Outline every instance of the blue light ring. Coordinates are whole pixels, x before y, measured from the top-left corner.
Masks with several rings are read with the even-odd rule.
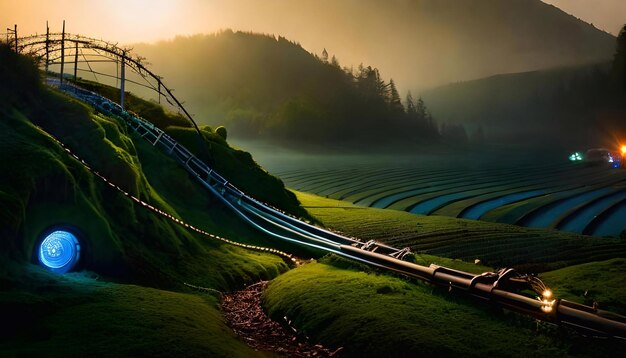
[[[34,255],[35,261],[47,270],[57,273],[65,273],[78,268],[83,260],[84,253],[81,243],[79,231],[73,228],[66,226],[56,226],[47,230],[43,233],[35,246]]]

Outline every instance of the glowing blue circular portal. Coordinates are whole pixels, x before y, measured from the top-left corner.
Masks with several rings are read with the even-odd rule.
[[[39,261],[46,269],[58,273],[65,273],[71,270],[78,263],[80,256],[80,245],[75,235],[67,231],[60,230],[56,230],[46,236],[39,245],[38,255]]]

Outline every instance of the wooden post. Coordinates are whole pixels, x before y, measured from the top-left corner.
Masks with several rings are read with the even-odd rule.
[[[49,63],[49,28],[48,21],[46,21],[46,41],[45,45],[46,51],[46,56],[45,67],[46,77],[48,73]]]
[[[120,104],[122,108],[123,109],[124,109],[124,105],[125,87],[125,56],[126,52],[124,50],[122,53],[121,62],[120,67],[121,65],[120,92]]]
[[[78,42],[75,42],[75,50],[74,67],[74,81],[78,80],[77,79],[77,75],[78,57]]]
[[[65,30],[65,20],[63,20],[62,36],[61,49],[61,58],[60,77],[60,82],[62,85],[63,81],[64,63],[64,50]]]
[[[18,53],[18,37],[17,28],[17,24],[15,24],[14,27],[15,43],[15,52]]]
[[[115,61],[116,69],[116,75],[115,80],[116,78],[116,82],[115,86],[117,87],[119,84],[119,77],[120,79],[119,73],[120,67],[118,65],[118,60]]]

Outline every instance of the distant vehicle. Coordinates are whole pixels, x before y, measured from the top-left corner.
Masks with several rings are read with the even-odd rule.
[[[584,162],[590,164],[594,164],[613,163],[614,161],[613,157],[608,149],[604,148],[593,148],[595,149],[590,149],[585,153],[584,158]]]

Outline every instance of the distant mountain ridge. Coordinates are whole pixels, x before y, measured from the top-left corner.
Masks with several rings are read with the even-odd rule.
[[[329,43],[328,53],[322,51],[317,55],[309,52],[294,39],[227,30],[216,34],[177,38],[153,44],[135,45],[136,51],[150,60],[157,73],[163,74],[202,123],[228,126],[234,136],[269,138],[315,144],[379,142],[380,135],[412,143],[429,141],[438,135],[431,130],[435,121],[447,125],[458,121],[450,116],[461,99],[446,103],[428,94],[425,103],[432,112],[426,124],[405,126],[395,104],[404,99],[408,89],[414,89],[413,94],[433,83],[456,82],[501,74],[580,66],[608,62],[615,52],[615,37],[538,0],[425,0],[415,1],[393,0],[384,3],[372,0],[334,2],[305,0],[295,5],[290,2],[281,2],[281,13],[290,13],[289,20],[303,28],[315,29],[316,35]],[[369,63],[341,70],[344,47],[360,54]],[[517,92],[515,81],[508,81],[509,90],[494,93],[495,97]],[[367,64],[389,70],[373,71],[370,84],[363,80],[368,76]],[[395,99],[391,99],[390,78],[396,79]],[[332,11],[333,16],[319,12],[315,6]],[[525,85],[540,86],[548,82],[542,80],[534,84],[527,81]],[[500,112],[511,118],[510,107]],[[463,125],[471,120],[466,111]],[[525,127],[541,125],[528,122]],[[466,98],[475,98],[477,94],[473,93]],[[312,24],[311,17],[320,21]]]
[[[440,122],[451,123],[464,126],[470,134],[479,130],[491,141],[513,143],[547,143],[569,147],[578,145],[587,146],[614,146],[616,139],[626,139],[626,129],[623,124],[626,117],[626,103],[612,72],[612,65],[608,62],[597,64],[555,69],[498,75],[476,80],[455,83],[439,87],[423,92],[423,96]]]
[[[201,124],[225,125],[234,136],[241,138],[263,139],[299,147],[348,149],[394,145],[401,147],[436,141],[439,136],[437,128],[424,103],[417,98],[411,100],[412,106],[404,107],[394,81],[383,77],[375,67],[361,65],[357,68],[343,69],[334,56],[316,56],[303,49],[299,44],[281,37],[228,30],[216,34],[182,37],[152,45],[138,45],[135,50],[153,62],[156,73],[164,74],[167,81],[177,89],[177,95],[187,101],[186,107],[197,114],[196,119]]]
[[[259,14],[245,29],[284,36],[290,40],[300,42],[307,51],[320,54],[325,47],[331,56],[336,55],[342,65],[355,66],[362,62],[378,67],[386,76],[397,80],[401,94],[409,89],[415,91],[452,82],[481,78],[497,74],[519,72],[608,61],[614,52],[615,37],[540,0],[369,0],[303,0],[299,1],[247,2],[245,8],[237,9],[249,17]],[[282,16],[270,16],[270,14],[289,14]]]
[[[398,7],[398,11],[418,14],[416,23],[412,28],[414,37],[423,37],[428,28],[427,24],[431,22],[443,28],[444,38],[443,44],[434,44],[438,61],[423,65],[425,70],[445,73],[444,83],[480,78],[497,74],[529,71],[567,66],[573,66],[608,61],[615,51],[615,37],[592,26],[552,6],[537,0],[468,0],[464,1],[446,0],[422,0],[418,2],[400,1],[406,8]],[[422,78],[401,78],[410,84],[415,82],[419,86],[427,85],[432,82],[428,74],[421,74]],[[371,60],[376,64],[385,68],[376,58]],[[400,78],[392,72],[390,75]]]

